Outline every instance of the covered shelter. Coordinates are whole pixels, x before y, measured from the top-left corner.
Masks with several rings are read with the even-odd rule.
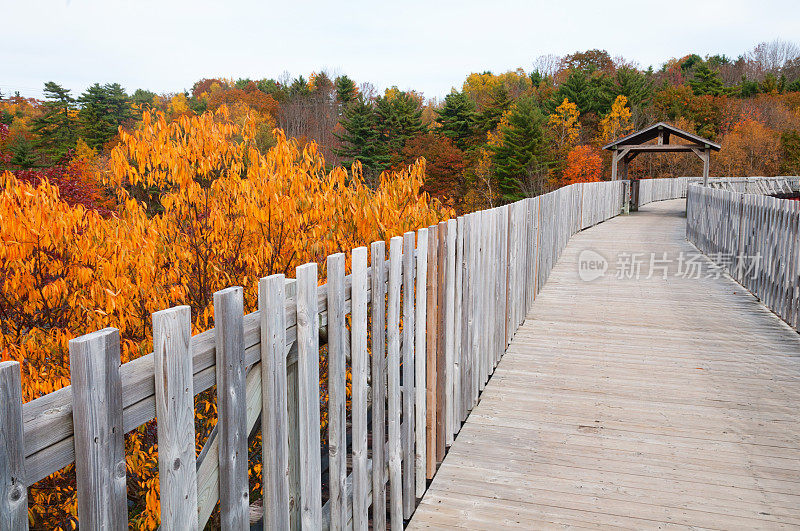
[[[721,146],[707,139],[682,130],[665,122],[659,122],[646,128],[630,134],[604,146],[603,149],[612,151],[612,180],[628,179],[628,165],[639,153],[684,152],[692,152],[703,161],[703,183],[707,184],[709,175],[710,151],[719,151]],[[678,143],[669,143],[672,138],[685,141]]]

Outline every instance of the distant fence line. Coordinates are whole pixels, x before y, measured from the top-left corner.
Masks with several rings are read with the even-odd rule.
[[[19,364],[0,362],[0,530],[27,528],[27,487],[75,461],[79,522],[85,529],[127,529],[126,473],[123,434],[157,417],[162,528],[167,529],[203,528],[219,501],[223,529],[246,529],[249,522],[247,443],[261,418],[264,528],[303,529],[385,528],[388,502],[391,527],[398,530],[411,515],[443,458],[572,234],[620,214],[626,199],[626,181],[573,184],[543,195],[445,221],[390,239],[388,261],[383,240],[352,250],[352,273],[345,276],[345,256],[340,253],[327,257],[328,283],[318,286],[317,263],[298,266],[295,280],[277,274],[260,280],[257,311],[244,316],[242,287],[231,287],[214,293],[216,327],[192,337],[190,308],[183,306],[153,313],[154,352],[120,366],[119,332],[111,327],[70,341],[72,385],[22,405]],[[196,459],[193,396],[216,385],[218,426]],[[320,441],[319,331],[327,328],[329,441]],[[686,196],[688,178],[642,181],[645,202]],[[352,413],[347,420],[345,378],[348,362],[352,372]],[[323,455],[327,456],[328,501],[322,504]],[[347,454],[352,458],[352,472],[347,474]]]
[[[756,296],[777,315],[797,331],[800,326],[800,202],[771,197],[763,193],[786,193],[785,184],[797,191],[798,177],[779,177],[775,178],[751,178],[730,180],[728,185],[708,187],[693,184],[689,186],[687,200],[687,237],[697,248],[726,269],[733,278]],[[741,193],[734,189],[759,191],[756,193]]]

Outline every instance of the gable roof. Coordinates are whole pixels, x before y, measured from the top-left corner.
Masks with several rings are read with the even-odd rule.
[[[665,122],[659,122],[648,127],[636,132],[630,134],[604,146],[603,149],[606,150],[618,147],[623,147],[627,145],[638,145],[657,138],[660,130],[663,130],[669,134],[700,145],[700,147],[705,147],[707,144],[711,150],[718,151],[722,148],[720,145],[707,139],[682,130]]]

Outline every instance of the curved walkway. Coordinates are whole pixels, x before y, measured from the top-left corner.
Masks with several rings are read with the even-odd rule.
[[[684,199],[650,204],[634,215],[617,217],[573,237],[442,464],[410,524],[410,529],[460,527],[474,529],[576,527],[670,528],[687,526],[720,529],[787,528],[800,526],[800,337],[730,278],[718,275],[685,239]],[[601,277],[589,280],[606,259],[607,269]],[[584,267],[582,276],[578,271],[579,258]]]

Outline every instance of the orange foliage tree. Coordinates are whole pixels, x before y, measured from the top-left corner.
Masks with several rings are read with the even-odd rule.
[[[601,180],[602,174],[602,159],[598,150],[590,145],[580,145],[572,149],[567,155],[566,166],[563,173],[563,185],[578,183],[591,182],[597,182]]]
[[[68,340],[109,325],[120,329],[123,363],[151,351],[150,313],[179,304],[192,305],[194,332],[213,326],[212,294],[217,290],[233,284],[244,286],[247,310],[255,309],[257,280],[274,272],[291,273],[296,266],[309,261],[319,262],[323,276],[325,256],[431,224],[450,216],[452,212],[422,192],[424,161],[383,177],[376,190],[364,184],[359,167],[328,171],[313,142],[302,148],[276,130],[277,145],[263,153],[255,145],[256,121],[233,122],[225,107],[199,116],[183,115],[170,123],[161,112],[145,112],[140,126],[132,132],[120,131],[120,143],[112,152],[109,166],[97,168],[93,176],[116,192],[118,204],[113,215],[104,217],[96,210],[63,201],[58,188],[45,179],[26,183],[7,171],[0,180],[0,358],[20,361],[26,402],[69,384]],[[128,494],[133,503],[131,519],[136,527],[155,530],[159,523],[156,432],[152,423],[127,434]],[[31,521],[39,527],[70,529],[75,522],[74,481],[71,466],[31,487]],[[215,424],[215,405],[211,397],[201,397],[197,410],[198,444]]]

